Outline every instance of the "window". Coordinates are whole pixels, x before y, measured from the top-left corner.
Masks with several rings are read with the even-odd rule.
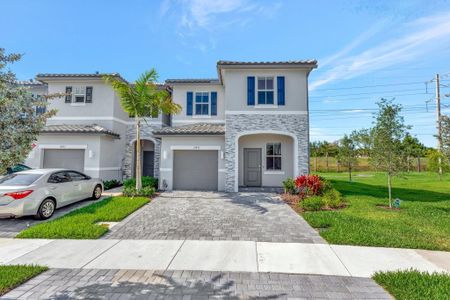
[[[85,89],[81,87],[75,87],[74,89],[73,98],[73,102],[76,103],[84,103],[85,101]]]
[[[281,143],[268,143],[266,146],[266,169],[269,170],[281,170]]]
[[[272,77],[258,77],[258,82],[257,86],[258,90],[258,104],[261,105],[267,105],[265,104],[273,105],[274,103],[274,78]]]
[[[85,175],[78,172],[72,171],[68,171],[70,172],[67,172],[70,177],[72,181],[80,181],[89,179],[85,176]]]
[[[195,95],[195,115],[209,115],[209,93],[207,92],[196,92]]]
[[[48,180],[49,183],[59,183],[70,182],[71,180],[70,176],[66,173],[68,172],[59,172],[51,175]]]
[[[66,103],[81,104],[88,103],[92,103],[93,93],[93,87],[91,86],[76,86],[74,87],[66,87],[66,92],[65,101]]]
[[[19,174],[15,173],[6,176],[0,179],[0,186],[29,186],[42,176],[42,174]]]

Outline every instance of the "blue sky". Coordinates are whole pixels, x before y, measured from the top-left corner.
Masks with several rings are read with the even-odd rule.
[[[218,60],[288,60],[316,58],[319,62],[319,68],[310,74],[311,139],[335,140],[352,130],[370,126],[372,122],[372,111],[381,97],[394,98],[403,105],[406,122],[413,126],[412,133],[429,146],[435,146],[434,84],[425,85],[437,72],[443,76],[443,84],[450,84],[450,62],[450,1],[439,0],[429,1],[381,1],[361,0],[323,1],[177,0],[156,1],[132,0],[123,1],[109,0],[64,0],[0,0],[2,15],[0,19],[0,46],[11,52],[25,53],[24,59],[12,67],[20,79],[31,79],[38,73],[65,73],[118,72],[131,82],[145,69],[155,67],[160,75],[160,81],[170,78],[217,77],[215,65]],[[442,94],[450,94],[450,87],[442,87]],[[450,105],[450,96],[442,104]],[[450,113],[449,108],[444,108],[444,113]]]

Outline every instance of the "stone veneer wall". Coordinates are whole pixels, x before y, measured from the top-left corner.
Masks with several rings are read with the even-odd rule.
[[[296,135],[298,141],[298,174],[305,174],[309,172],[309,127],[307,115],[291,114],[279,114],[273,115],[267,114],[226,114],[225,152],[226,178],[225,187],[225,191],[230,192],[234,192],[236,178],[235,177],[235,140],[237,135],[244,132],[269,130],[288,132]],[[297,170],[294,170],[294,176],[295,174]]]
[[[160,161],[161,147],[161,140],[154,137],[152,132],[157,129],[161,129],[161,126],[155,125],[145,124],[145,122],[141,122],[141,141],[146,139],[154,142],[154,177],[159,178]],[[127,129],[125,153],[123,161],[123,174],[125,179],[132,177],[132,172],[133,168],[132,163],[133,163],[134,149],[133,144],[135,140],[136,136],[136,129],[135,125],[128,125]]]

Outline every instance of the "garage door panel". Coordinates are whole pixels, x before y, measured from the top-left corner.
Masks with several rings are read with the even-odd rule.
[[[195,151],[191,150],[174,150],[173,184],[173,188],[180,190],[218,190],[218,151],[202,150]]]
[[[85,150],[75,149],[44,149],[43,168],[63,168],[70,169],[82,172],[84,172],[84,168]]]

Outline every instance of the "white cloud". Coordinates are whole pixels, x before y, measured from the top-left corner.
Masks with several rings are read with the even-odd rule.
[[[210,30],[223,27],[228,27],[237,23],[241,25],[246,24],[252,16],[264,16],[270,19],[281,6],[281,2],[273,2],[269,4],[264,4],[252,2],[248,0],[164,0],[160,7],[160,15],[165,16],[172,10],[178,15],[179,23],[181,27],[189,30],[202,29]],[[228,18],[223,17],[228,16]]]
[[[432,52],[434,50],[450,46],[450,12],[446,12],[438,15],[421,18],[413,22],[404,25],[399,29],[404,32],[397,37],[384,41],[373,47],[354,55],[346,55],[364,40],[366,40],[366,35],[364,34],[351,43],[346,47],[330,57],[327,62],[330,64],[329,70],[325,71],[318,79],[311,83],[310,88],[312,90],[331,82],[353,78],[358,76],[398,64],[412,61]]]

